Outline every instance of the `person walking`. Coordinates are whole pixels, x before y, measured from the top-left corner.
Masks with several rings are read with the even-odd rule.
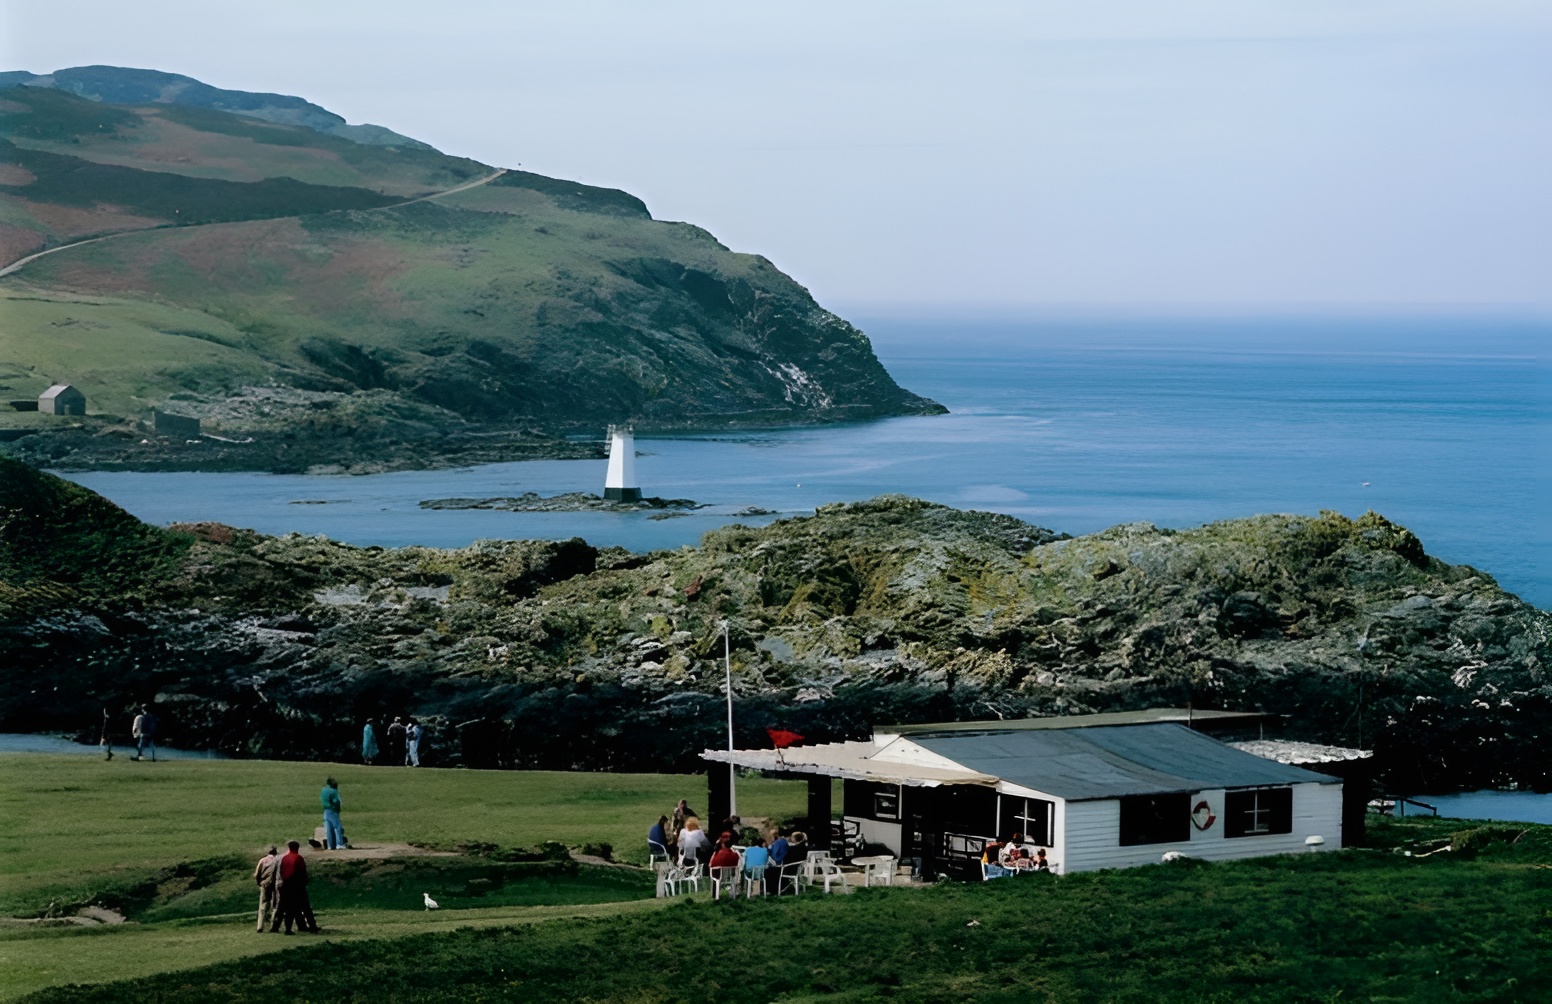
[[[142,706],[139,714],[133,719],[132,733],[136,743],[137,750],[135,760],[142,760],[146,750],[149,746],[152,763],[156,761],[155,740],[158,722],[157,717],[147,706]]]
[[[337,781],[331,776],[326,779],[326,783],[320,792],[320,800],[323,810],[325,837],[325,845],[329,850],[348,849],[349,845],[345,837],[340,816],[342,803]]]
[[[374,765],[379,753],[379,747],[373,723],[370,719],[363,726],[362,741],[362,759],[364,765]]]
[[[412,718],[409,722],[406,731],[406,745],[405,766],[414,767],[420,767],[420,745],[423,731],[418,721]]]
[[[113,760],[113,738],[111,728],[111,716],[108,708],[104,707],[102,713],[102,725],[99,745],[105,750],[105,760],[109,761]]]
[[[270,929],[272,933],[280,930],[283,921],[286,935],[292,934],[293,921],[299,929],[318,934],[319,929],[312,911],[307,890],[308,874],[305,860],[300,853],[300,843],[294,839],[287,843],[288,851],[279,861],[277,886],[280,906]]]
[[[260,858],[253,874],[258,887],[259,897],[257,932],[264,933],[267,923],[277,918],[279,908],[277,886],[279,875],[279,866],[281,858],[276,847],[272,845],[265,856]]]
[[[391,765],[404,763],[406,755],[406,740],[407,730],[400,717],[395,717],[386,730],[387,748],[387,763]]]

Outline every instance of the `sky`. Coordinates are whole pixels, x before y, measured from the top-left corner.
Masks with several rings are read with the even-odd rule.
[[[355,121],[382,124],[456,155],[632,191],[660,218],[701,224],[734,250],[762,253],[837,310],[1011,313],[1059,305],[1164,308],[1552,311],[1552,5],[1542,0],[1134,0],[662,2],[485,2],[136,0],[0,0],[0,68],[40,72],[96,62],[180,72],[221,87],[298,94]]]

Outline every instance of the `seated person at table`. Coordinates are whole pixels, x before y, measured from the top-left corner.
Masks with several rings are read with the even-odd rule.
[[[1024,837],[1022,833],[1014,833],[1008,841],[1003,844],[999,862],[1005,867],[1017,870],[1025,870],[1033,867],[1033,859],[1024,844]]]
[[[704,863],[710,851],[710,842],[706,834],[700,828],[698,820],[694,817],[688,817],[683,828],[679,833],[678,846],[681,861]]]
[[[789,844],[787,837],[778,829],[769,847],[770,859],[771,864],[778,867],[786,863]]]
[[[709,867],[714,869],[728,867],[737,868],[740,862],[738,853],[732,849],[730,837],[725,834],[719,841],[715,851],[710,858]]]
[[[1036,871],[1050,871],[1050,866],[1046,854],[1045,848],[1039,848],[1033,866]]]
[[[1010,870],[1000,863],[1001,845],[994,839],[986,842],[981,859],[985,877],[990,878],[1002,877],[1012,874]]]
[[[802,831],[796,830],[789,835],[784,862],[793,861],[800,861],[807,857],[809,851],[806,834]]]
[[[665,815],[660,815],[658,820],[649,830],[648,836],[649,852],[655,854],[669,855],[668,840],[665,830],[669,818]]]
[[[751,873],[763,873],[771,861],[771,856],[763,838],[756,838],[753,844],[744,851],[744,869]]]

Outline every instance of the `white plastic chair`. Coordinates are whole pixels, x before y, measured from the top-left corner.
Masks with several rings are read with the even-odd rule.
[[[719,900],[725,888],[730,898],[737,898],[740,880],[741,866],[718,866],[709,869],[712,886],[713,900]]]
[[[822,878],[825,893],[831,893],[833,885],[839,885],[843,891],[849,891],[845,873],[839,864],[827,856],[809,861],[809,873],[812,883],[817,884]]]
[[[882,861],[871,863],[865,866],[864,877],[865,886],[871,886],[875,883],[892,886],[897,868],[897,859],[892,856]]]
[[[780,867],[777,885],[777,892],[778,896],[790,888],[792,895],[799,895],[807,881],[806,859],[788,862]]]
[[[742,868],[743,894],[746,898],[756,895],[762,896],[766,895],[765,869],[753,870]]]
[[[700,892],[700,886],[704,873],[702,864],[698,861],[690,861],[670,870],[670,876],[669,881],[673,890],[671,894],[675,895],[692,889],[696,892]]]

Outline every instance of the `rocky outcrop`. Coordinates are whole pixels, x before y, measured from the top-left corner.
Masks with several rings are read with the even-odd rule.
[[[356,548],[317,538],[269,537],[214,524],[139,530],[141,590],[118,594],[107,580],[89,588],[7,573],[0,641],[4,727],[73,727],[138,698],[157,697],[183,741],[270,755],[341,755],[365,716],[413,713],[432,720],[441,757],[482,765],[680,767],[721,729],[722,625],[726,621],[745,742],[760,743],[763,726],[783,723],[814,739],[855,735],[877,722],[1075,713],[1178,704],[1279,712],[1296,738],[1379,747],[1392,777],[1425,786],[1547,781],[1539,740],[1552,716],[1548,615],[1504,592],[1485,573],[1431,559],[1413,534],[1377,515],[1261,516],[1178,532],[1137,524],[1074,539],[1000,515],[964,512],[904,497],[882,497],[756,528],[734,526],[709,533],[700,547],[640,555],[581,542],[481,542],[460,550]]]

